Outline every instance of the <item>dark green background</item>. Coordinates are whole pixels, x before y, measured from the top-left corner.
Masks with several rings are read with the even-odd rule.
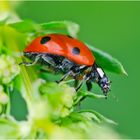
[[[68,20],[76,22],[80,25],[81,29],[79,35],[80,39],[89,43],[109,53],[113,56],[119,59],[123,64],[129,76],[128,77],[115,75],[107,72],[111,80],[113,81],[112,86],[112,90],[110,96],[108,100],[97,100],[89,99],[84,102],[83,105],[84,108],[92,108],[98,111],[108,117],[118,122],[118,126],[116,128],[119,133],[123,134],[132,138],[140,138],[140,89],[140,84],[139,80],[140,76],[140,29],[140,2],[23,2],[17,10],[17,11],[21,18],[26,19],[31,19],[39,23],[58,20]],[[113,96],[117,96],[118,100],[113,98]]]

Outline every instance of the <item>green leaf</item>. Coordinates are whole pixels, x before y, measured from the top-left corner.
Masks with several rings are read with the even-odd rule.
[[[101,122],[112,124],[117,125],[117,123],[112,120],[107,118],[101,114],[93,110],[87,110],[89,111],[82,110],[84,111],[80,111],[78,112],[84,114],[85,113],[89,113],[90,115],[90,113],[94,115],[91,115],[91,118],[95,119],[95,115],[97,118],[96,117],[96,121],[98,117],[98,122]],[[101,121],[99,121],[99,120],[100,120]]]
[[[8,18],[8,14],[1,14],[0,17],[1,17],[0,20],[0,26],[5,24],[5,23]]]
[[[119,74],[127,75],[127,73],[124,68],[122,64],[118,60],[107,53],[100,50],[88,44],[87,45],[92,51],[96,59],[97,60],[95,60],[98,65],[109,71],[114,73]]]
[[[61,121],[59,123],[60,125],[65,126],[71,125],[72,123],[83,122],[83,124],[86,120],[84,116],[83,118],[83,115],[77,112],[71,112],[73,113],[69,114],[69,116],[62,118],[61,117]]]
[[[18,138],[19,136],[19,128],[17,124],[12,120],[7,120],[3,118],[1,118],[0,121],[0,137],[1,139],[12,138]]]
[[[8,25],[10,26],[18,31],[23,33],[32,32],[39,31],[40,30],[40,26],[34,22],[30,20],[24,20],[22,21],[10,24]]]
[[[83,99],[87,97],[89,97],[95,99],[104,99],[107,97],[103,95],[99,95],[88,91],[79,91],[75,99],[74,104],[75,105],[76,105]]]
[[[85,92],[79,91],[81,92],[81,96],[90,97],[96,99],[103,99],[101,98],[105,99],[107,97],[103,95],[99,95],[88,91],[83,91]]]
[[[80,113],[81,115],[89,120],[93,120],[98,123],[101,123],[101,121],[95,114],[88,112],[83,112],[85,113]]]
[[[71,36],[76,37],[78,32],[79,32],[79,25],[73,22],[69,21],[51,21],[53,22],[43,23],[41,25],[42,29],[48,30],[53,29],[66,29]]]
[[[34,22],[30,20],[24,20],[19,22],[8,24],[8,25],[20,32],[24,33],[39,32],[37,33],[43,32],[49,30],[62,29],[66,29],[71,36],[76,37],[78,32],[79,32],[79,25],[73,22],[69,21],[54,21],[45,23],[37,24]]]

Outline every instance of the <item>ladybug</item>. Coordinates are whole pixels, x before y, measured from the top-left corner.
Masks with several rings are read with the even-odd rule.
[[[40,61],[51,67],[56,70],[58,70],[64,73],[64,75],[58,82],[57,80],[58,83],[66,79],[66,78],[70,76],[76,80],[80,81],[80,82],[76,88],[77,92],[83,84],[84,83],[86,83],[87,87],[88,92],[92,89],[92,82],[94,82],[98,84],[106,97],[110,89],[110,82],[108,78],[104,72],[101,67],[98,66],[95,62],[95,58],[91,51],[90,50],[83,42],[68,35],[60,34],[49,34],[42,36],[38,37],[31,42],[25,49],[24,52],[24,56],[28,57],[33,62],[25,62],[19,63],[28,66],[35,64]]]

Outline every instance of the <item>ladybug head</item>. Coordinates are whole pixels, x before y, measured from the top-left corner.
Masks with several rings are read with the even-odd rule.
[[[111,83],[106,75],[102,69],[103,68],[98,67],[95,63],[94,65],[94,71],[95,75],[94,76],[96,77],[96,81],[101,88],[105,96],[107,96],[107,94],[110,90],[110,83]]]
[[[105,96],[107,96],[107,94],[110,90],[110,82],[106,76],[104,76],[104,77],[100,79],[98,83],[102,90]]]

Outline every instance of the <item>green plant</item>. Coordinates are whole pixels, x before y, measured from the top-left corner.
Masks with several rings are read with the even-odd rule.
[[[89,97],[95,99],[105,98],[104,96],[82,90],[81,90],[76,95],[75,89],[68,84],[72,81],[71,80],[63,82],[59,84],[49,81],[52,77],[51,73],[48,72],[44,73],[40,73],[41,66],[37,65],[29,68],[22,66],[17,65],[25,58],[22,58],[21,53],[27,43],[37,36],[42,34],[58,32],[63,32],[72,36],[76,37],[79,30],[79,26],[75,23],[68,21],[56,21],[39,24],[31,20],[23,20],[19,19],[15,13],[8,8],[8,3],[1,1],[0,4],[1,11],[0,12],[0,17],[4,17],[0,21],[0,114],[1,112],[0,121],[0,138],[14,138],[18,139],[27,138],[37,138],[35,139],[44,138],[65,138],[105,138],[103,137],[113,138],[111,137],[117,138],[119,137],[115,132],[104,124],[115,124],[115,122],[108,119],[94,110],[87,111],[83,110],[77,108],[81,98],[85,97]],[[98,64],[105,69],[118,74],[122,74],[127,75],[122,65],[119,61],[108,54],[90,45],[88,45],[95,55]],[[26,103],[27,107],[26,120],[19,121],[14,118],[11,113],[12,106],[10,96],[14,92],[18,92],[24,99]]]

